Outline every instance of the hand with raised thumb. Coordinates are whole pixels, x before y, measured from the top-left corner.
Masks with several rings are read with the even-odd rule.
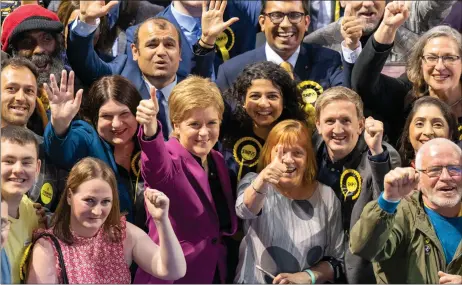
[[[136,119],[139,124],[143,126],[144,135],[147,137],[151,137],[155,135],[158,127],[157,122],[157,115],[159,111],[159,104],[156,95],[156,89],[153,87],[151,87],[150,92],[150,99],[141,100],[136,113]]]

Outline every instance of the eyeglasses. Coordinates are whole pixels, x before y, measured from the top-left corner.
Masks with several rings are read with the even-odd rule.
[[[422,57],[425,62],[429,65],[431,65],[433,66],[437,64],[440,58],[442,59],[444,65],[453,65],[459,61],[461,57],[460,56],[452,55],[439,56],[433,55],[423,55]]]
[[[425,173],[427,176],[432,177],[438,177],[442,174],[443,168],[446,168],[448,172],[451,177],[457,176],[461,176],[462,174],[462,167],[459,165],[448,165],[446,166],[438,166],[428,167],[427,169],[423,169],[417,170],[417,171]]]
[[[279,12],[272,12],[270,13],[262,13],[263,15],[268,16],[273,24],[279,24],[284,21],[285,16],[287,16],[291,24],[296,24],[300,23],[305,13],[299,12],[291,12],[287,13]]]
[[[1,230],[2,232],[9,229],[10,225],[10,221],[9,220],[5,218],[1,218]]]

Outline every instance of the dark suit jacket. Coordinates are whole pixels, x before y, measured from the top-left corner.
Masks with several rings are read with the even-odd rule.
[[[94,33],[86,37],[81,37],[71,29],[72,22],[69,26],[69,32],[67,50],[68,59],[76,74],[85,84],[90,85],[95,81],[104,76],[111,75],[122,75],[131,81],[144,99],[150,98],[149,91],[143,78],[137,62],[133,60],[130,44],[127,42],[127,54],[118,55],[115,59],[107,63],[100,58],[95,51],[93,45],[93,39]],[[203,56],[193,55],[197,62],[196,69],[191,73],[205,77],[210,76],[210,71],[213,66],[213,61],[216,53],[213,51]],[[177,80],[178,82],[185,78],[190,73],[185,73],[178,69],[177,74]]]
[[[256,36],[258,28],[258,18],[261,4],[260,1],[234,1],[228,3],[224,15],[224,22],[233,17],[238,17],[239,21],[230,26],[230,30],[225,31],[228,40],[225,46],[229,57],[231,58],[242,53],[255,48]],[[181,31],[180,25],[173,15],[171,5],[155,16],[163,17],[167,19],[179,29],[182,43],[181,52],[181,56],[182,60],[179,67],[178,74],[185,77],[191,73],[196,74],[201,74],[206,77],[210,77],[212,73],[212,66],[208,65],[203,67],[199,66],[202,62],[197,62],[198,58],[194,55],[185,35]],[[129,46],[133,41],[134,35],[138,25],[127,28],[127,41]],[[223,55],[219,48],[217,48],[218,53],[214,58],[214,66],[216,72],[220,64],[223,63]],[[206,75],[197,71],[203,68],[209,68]],[[128,57],[131,57],[131,50],[127,50]]]
[[[322,86],[324,90],[330,87],[342,85],[344,81],[343,75],[341,58],[339,53],[317,45],[301,44],[300,52],[294,70],[295,78],[301,81],[311,80],[316,82]],[[240,72],[244,69],[246,65],[252,64],[257,62],[266,61],[265,45],[256,49],[249,51],[230,60],[221,65],[219,69],[216,82],[219,88],[223,91],[230,87],[236,79]]]

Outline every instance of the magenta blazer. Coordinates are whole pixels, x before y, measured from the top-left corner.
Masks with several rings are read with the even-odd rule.
[[[139,128],[138,137],[141,148],[142,174],[146,185],[163,192],[170,198],[169,217],[175,232],[184,252],[187,265],[187,271],[184,277],[174,282],[161,280],[156,278],[139,268],[135,276],[134,283],[140,284],[179,283],[196,283],[211,284],[217,267],[223,284],[227,273],[226,261],[227,253],[222,237],[233,235],[237,228],[237,217],[235,211],[235,202],[233,198],[229,174],[223,157],[219,152],[212,150],[210,154],[215,163],[225,197],[226,197],[231,220],[232,227],[230,232],[220,232],[218,216],[212,196],[207,174],[202,167],[194,158],[179,142],[176,138],[171,138],[168,142],[164,142],[160,122],[159,129],[154,139],[150,141],[143,140],[143,127]],[[159,242],[157,231],[151,216],[147,215],[147,224],[149,231],[149,235],[155,243]]]

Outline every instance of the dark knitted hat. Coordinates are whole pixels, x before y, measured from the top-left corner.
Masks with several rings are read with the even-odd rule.
[[[28,5],[23,5],[17,8],[4,19],[1,38],[2,50],[6,52],[10,49],[10,43],[14,42],[15,37],[24,32],[34,30],[40,30],[56,32],[60,33],[63,29],[63,25],[56,14],[46,9],[39,5],[32,4]]]

